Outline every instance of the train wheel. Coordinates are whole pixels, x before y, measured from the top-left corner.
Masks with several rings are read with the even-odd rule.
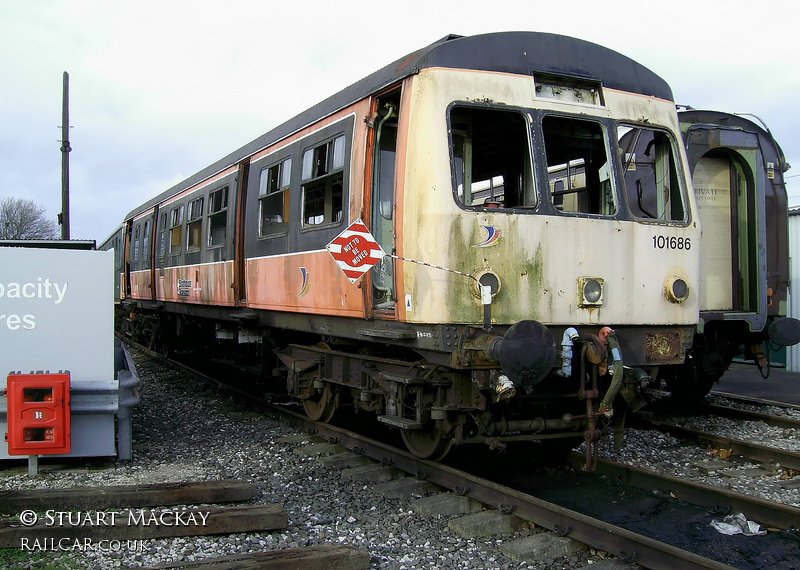
[[[303,405],[307,416],[314,421],[320,421],[326,423],[330,421],[338,406],[339,398],[339,387],[326,382],[325,387],[303,400]]]
[[[716,382],[721,378],[722,372],[713,371],[709,372],[704,369],[700,359],[689,356],[684,364],[671,367],[665,377],[667,388],[672,394],[670,402],[681,407],[689,407],[700,403],[711,390]],[[727,368],[728,363],[723,367]]]
[[[415,456],[433,461],[437,461],[446,456],[452,446],[453,440],[451,437],[445,437],[446,433],[441,427],[440,422],[429,422],[428,426],[424,429],[420,430],[402,430],[402,436],[407,449]]]

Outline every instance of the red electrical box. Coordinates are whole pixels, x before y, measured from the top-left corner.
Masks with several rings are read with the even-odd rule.
[[[8,433],[6,435],[9,455],[33,455],[66,454],[71,451],[70,378],[69,373],[12,374],[8,375],[6,392]]]

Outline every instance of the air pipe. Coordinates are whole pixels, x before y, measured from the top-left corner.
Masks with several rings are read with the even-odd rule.
[[[561,368],[558,372],[559,375],[563,377],[570,377],[572,374],[572,366],[573,350],[574,341],[578,339],[578,331],[574,328],[570,327],[564,331],[561,344],[562,348],[561,354],[562,362]]]
[[[599,335],[601,339],[606,339],[610,350],[613,366],[611,372],[613,376],[611,384],[604,397],[600,405],[600,412],[609,418],[613,416],[613,402],[624,380],[623,362],[619,343],[614,331],[609,327],[605,327],[601,330]]]

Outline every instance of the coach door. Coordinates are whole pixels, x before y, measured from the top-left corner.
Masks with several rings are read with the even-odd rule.
[[[705,310],[733,310],[733,271],[732,222],[735,218],[732,211],[730,162],[725,158],[714,158],[704,157],[698,162],[693,174],[693,182],[703,230],[703,238],[701,242],[701,251],[702,283],[700,288],[701,300],[700,306]]]
[[[371,194],[371,231],[386,254],[394,253],[395,245],[394,238],[395,174],[399,106],[400,96],[399,91],[378,99],[374,122],[374,137]],[[372,306],[375,311],[394,311],[396,299],[394,279],[394,260],[386,257],[372,268]]]
[[[732,153],[719,151],[707,154],[698,161],[693,173],[693,181],[703,232],[701,244],[701,255],[702,279],[700,291],[701,310],[742,311],[756,311],[757,286],[754,280],[756,259],[758,254],[755,250],[756,241],[752,235],[756,208],[745,169]]]

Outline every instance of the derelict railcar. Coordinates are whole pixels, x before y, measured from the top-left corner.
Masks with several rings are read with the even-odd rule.
[[[800,321],[787,317],[787,295],[789,283],[788,202],[784,174],[789,168],[782,150],[768,129],[743,116],[714,111],[689,109],[678,113],[703,232],[700,250],[702,271],[699,292],[700,320],[694,342],[685,367],[675,375],[666,379],[670,390],[683,401],[692,401],[703,397],[722,376],[734,358],[741,355],[756,362],[764,375],[769,373],[769,356],[764,345],[793,345],[800,341]]]
[[[580,438],[594,441],[612,416],[620,420],[626,407],[642,405],[641,391],[666,369],[683,364],[698,319],[699,227],[671,91],[662,79],[625,56],[583,40],[540,33],[503,33],[469,37],[449,36],[380,70],[280,126],[131,212],[125,222],[127,268],[122,284],[133,328],[156,345],[260,346],[264,365],[301,401],[310,417],[326,420],[342,406],[376,412],[381,421],[400,430],[410,450],[421,457],[439,458],[454,444],[479,442],[502,446],[506,440]],[[325,248],[349,225],[361,218],[387,255],[355,284],[350,283]],[[626,136],[649,150],[634,158],[620,149]],[[637,205],[637,194],[648,203],[647,213]]]
[[[122,224],[97,248],[102,251],[106,251],[112,249],[114,250],[114,266],[113,270],[114,296],[115,302],[119,303],[124,294],[126,288],[121,286],[125,281],[125,258],[124,241],[125,237],[124,232],[124,226]]]

